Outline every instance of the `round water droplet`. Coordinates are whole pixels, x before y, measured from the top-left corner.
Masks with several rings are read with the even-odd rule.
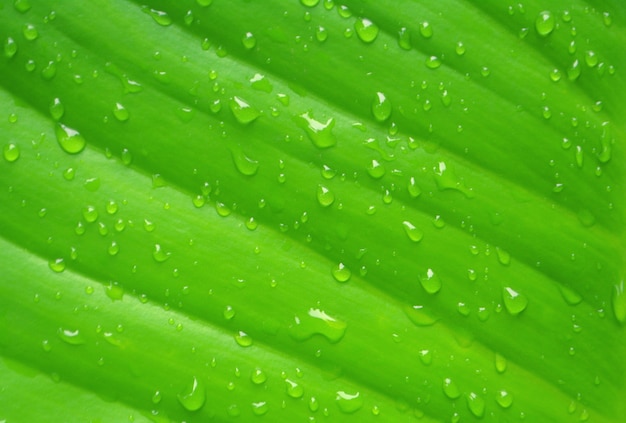
[[[336,396],[336,400],[337,404],[342,412],[350,414],[355,412],[362,408],[363,404],[363,400],[359,392],[353,393],[348,393],[344,391],[337,391]]]
[[[245,125],[250,123],[256,120],[260,116],[260,112],[240,97],[235,96],[229,101],[230,108],[234,116],[238,122]]]
[[[57,66],[55,61],[49,61],[43,69],[42,68],[41,75],[42,79],[46,80],[47,81],[51,80],[56,76],[57,70]]]
[[[17,145],[13,143],[8,143],[10,144],[6,144],[3,148],[3,156],[6,161],[11,163],[17,161],[20,156],[20,149]]]
[[[171,253],[166,251],[162,248],[160,244],[155,244],[152,256],[155,261],[160,263],[164,262],[169,259]]]
[[[328,36],[328,32],[326,28],[322,26],[318,26],[318,27],[315,34],[316,38],[319,42],[323,42],[327,40]]]
[[[426,21],[420,23],[419,27],[419,31],[421,36],[427,39],[431,38],[433,35],[433,29],[430,23]]]
[[[385,169],[383,165],[378,161],[374,159],[371,163],[367,168],[368,173],[371,177],[375,179],[379,179],[383,177],[385,174]]]
[[[196,411],[200,409],[204,406],[206,399],[206,392],[204,384],[194,376],[191,381],[177,396],[180,403],[187,411]]]
[[[267,413],[269,409],[267,402],[263,401],[259,401],[261,402],[254,402],[251,404],[253,413],[254,414],[258,416],[261,416]]]
[[[326,187],[322,185],[318,185],[316,196],[318,201],[321,206],[325,207],[329,207],[335,201],[335,197],[333,193]]]
[[[485,403],[484,399],[474,392],[471,392],[466,396],[468,408],[472,414],[476,417],[481,418],[484,416],[485,408]]]
[[[456,384],[452,379],[448,378],[444,378],[443,381],[443,389],[444,393],[448,398],[453,399],[459,398],[461,396],[461,392]]]
[[[626,295],[624,287],[626,287],[623,280],[614,286],[612,297],[612,306],[614,315],[617,321],[622,324],[626,323]]]
[[[335,124],[334,118],[330,118],[324,123],[315,119],[310,112],[306,112],[294,118],[297,125],[306,132],[308,136],[315,146],[319,148],[328,148],[334,146],[336,143],[336,139],[332,131]]]
[[[53,271],[57,273],[60,273],[64,271],[66,266],[65,262],[63,258],[55,258],[57,259],[50,260],[48,264],[49,264],[49,268]]]
[[[350,279],[351,275],[351,271],[342,263],[339,263],[337,266],[332,269],[332,276],[339,282],[346,282]]]
[[[460,56],[462,56],[465,54],[466,50],[466,48],[463,42],[462,41],[458,41],[460,42],[457,42],[455,49],[456,54]]]
[[[81,345],[87,343],[82,333],[77,329],[58,328],[57,334],[61,340],[68,344],[73,345]]]
[[[377,92],[371,106],[372,112],[374,116],[377,121],[382,122],[386,120],[390,117],[392,110],[391,102],[387,98],[383,92]]]
[[[116,103],[113,109],[113,114],[116,119],[121,122],[125,122],[129,119],[130,115],[127,109],[120,103]]]
[[[421,305],[414,305],[412,306],[405,306],[404,310],[407,316],[415,325],[420,326],[431,326],[435,324],[438,320],[431,312]]]
[[[58,123],[55,129],[56,137],[59,144],[64,151],[70,154],[76,154],[80,153],[84,149],[86,145],[86,141],[84,137],[76,130],[60,123]]]
[[[31,5],[29,0],[14,0],[14,8],[21,13],[24,13],[31,9]]]
[[[89,205],[85,207],[84,206],[82,213],[83,217],[88,223],[92,223],[96,221],[97,220],[99,215],[98,212],[94,206]]]
[[[425,62],[426,66],[430,69],[436,69],[440,67],[442,63],[441,59],[439,57],[435,56],[429,56],[426,60]]]
[[[252,48],[256,47],[256,42],[257,44],[256,38],[253,33],[249,32],[246,32],[243,37],[242,40],[243,47],[249,50],[254,49]]]
[[[310,308],[306,314],[295,316],[293,324],[289,326],[289,335],[294,339],[298,341],[303,341],[309,339],[316,334],[321,335],[332,343],[336,343],[340,341],[344,335],[347,325],[345,322],[331,316],[324,311],[317,308]]]
[[[304,390],[302,386],[296,382],[290,379],[286,379],[285,381],[287,386],[286,389],[287,395],[291,397],[296,399],[301,398],[304,394]]]
[[[539,35],[544,37],[549,35],[555,28],[556,20],[553,15],[549,10],[540,12],[535,21],[535,26],[536,30]]]
[[[249,347],[253,344],[253,340],[252,339],[246,332],[240,331],[234,337],[237,344],[243,347]]]
[[[360,18],[355,21],[354,27],[357,35],[362,41],[366,43],[370,43],[374,41],[377,37],[379,32],[379,28],[372,22],[368,19],[364,18]]]
[[[510,393],[509,393],[505,390],[501,390],[496,393],[496,402],[503,408],[508,408],[512,405],[513,401],[513,399]]]
[[[8,37],[5,41],[4,43],[4,47],[3,48],[5,57],[9,59],[13,57],[14,57],[17,52],[18,49],[17,44],[15,41],[12,37]]]
[[[32,41],[38,38],[38,31],[34,25],[30,24],[25,24],[22,29],[22,31],[23,35],[26,40]]]
[[[502,291],[503,300],[506,309],[510,314],[514,316],[519,314],[525,310],[528,304],[528,299],[524,295],[519,293],[510,287],[505,287]]]
[[[263,370],[259,368],[257,368],[252,371],[250,378],[253,384],[258,385],[260,385],[266,382],[267,378],[267,376]]]
[[[414,225],[409,221],[403,221],[402,224],[403,224],[404,230],[409,239],[413,242],[419,242],[422,240],[423,236],[423,232],[420,230]]]
[[[420,283],[426,292],[430,294],[435,294],[441,290],[442,284],[440,279],[430,267],[424,274],[419,276]]]

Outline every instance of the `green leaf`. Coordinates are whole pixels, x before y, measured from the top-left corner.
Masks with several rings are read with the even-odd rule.
[[[531,1],[510,6],[497,1],[274,1],[17,1],[0,3],[0,149],[0,262],[3,277],[0,286],[0,421],[253,421],[430,422],[501,421],[622,422],[626,388],[625,185],[626,10],[619,1]]]

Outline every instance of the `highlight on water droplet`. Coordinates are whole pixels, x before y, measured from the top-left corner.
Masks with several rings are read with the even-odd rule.
[[[509,313],[514,316],[519,314],[526,309],[528,304],[528,300],[525,295],[521,294],[512,288],[510,287],[504,287],[502,291],[502,295],[504,303],[506,309]]]
[[[86,141],[84,137],[77,130],[63,124],[59,123],[56,126],[55,131],[56,137],[59,144],[64,151],[70,154],[76,154],[80,153],[84,149],[86,145]]]
[[[469,410],[475,417],[482,418],[484,414],[485,410],[485,402],[483,398],[474,392],[470,392],[466,397],[467,401],[467,405]]]
[[[366,43],[370,43],[374,41],[377,37],[379,32],[379,28],[371,21],[365,18],[360,18],[355,21],[354,27],[357,35],[362,41]]]
[[[316,193],[316,197],[319,204],[323,207],[328,207],[334,203],[335,199],[335,194],[326,187],[322,185],[318,185]]]
[[[17,145],[13,143],[8,143],[10,144],[6,144],[3,148],[3,156],[6,161],[10,163],[15,162],[20,156],[20,149]]]
[[[362,408],[363,404],[363,399],[361,396],[360,392],[350,393],[343,391],[337,391],[336,396],[336,401],[339,408],[342,412],[350,414],[355,412]]]
[[[231,111],[238,122],[242,124],[246,125],[256,120],[260,116],[260,112],[246,101],[239,97],[235,96],[230,99],[229,104]]]
[[[549,35],[555,28],[556,20],[553,15],[549,10],[540,12],[535,21],[535,29],[539,35],[545,37]]]
[[[315,119],[310,112],[306,112],[294,117],[294,120],[298,127],[304,130],[315,146],[319,148],[328,148],[334,146],[336,143],[336,139],[332,131],[335,124],[334,118],[330,118],[324,123]]]
[[[339,282],[346,282],[350,279],[351,275],[351,271],[342,263],[339,263],[337,266],[333,267],[333,268],[331,272],[333,277]]]
[[[402,223],[406,234],[411,241],[416,243],[421,241],[423,237],[423,232],[420,230],[413,224],[409,221],[403,221]]]
[[[204,406],[206,399],[206,390],[204,384],[195,376],[193,376],[191,382],[182,390],[176,395],[181,405],[188,411],[196,411],[200,409]]]
[[[381,92],[377,92],[371,106],[372,113],[377,121],[383,122],[389,118],[391,114],[392,110],[391,102],[388,99],[385,94]]]
[[[440,291],[442,285],[441,281],[439,277],[433,270],[429,268],[425,273],[419,276],[420,283],[426,292],[430,294],[435,294]]]
[[[41,71],[41,78],[47,81],[51,80],[56,76],[57,70],[57,66],[55,61],[49,61],[44,67]]]
[[[316,334],[325,337],[330,343],[337,343],[343,338],[347,326],[346,322],[340,320],[328,314],[324,311],[318,308],[310,308],[306,314],[295,315],[293,323],[289,327],[289,335],[294,339],[298,341],[303,341],[309,339]]]

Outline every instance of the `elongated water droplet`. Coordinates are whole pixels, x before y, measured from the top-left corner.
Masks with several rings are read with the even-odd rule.
[[[419,276],[419,280],[422,286],[427,293],[431,294],[435,294],[441,290],[442,284],[440,279],[436,273],[433,270],[429,268],[424,274]]]
[[[357,35],[362,41],[366,43],[370,43],[374,41],[377,37],[379,32],[379,28],[372,22],[368,19],[364,18],[360,18],[355,21],[354,27]]]
[[[153,258],[155,261],[160,263],[164,262],[169,259],[171,253],[164,250],[160,244],[154,244],[154,249],[152,254]]]
[[[448,398],[453,399],[459,398],[461,396],[461,392],[456,384],[452,379],[448,378],[444,378],[443,383],[443,389],[444,393]]]
[[[559,289],[561,293],[561,294],[566,302],[571,305],[576,305],[582,302],[583,299],[581,295],[572,289],[569,288],[563,285],[559,285]]]
[[[568,67],[567,72],[568,80],[573,81],[577,80],[580,76],[581,72],[581,68],[580,64],[578,60],[576,60]]]
[[[152,17],[155,22],[162,26],[170,26],[173,22],[170,16],[166,12],[154,9],[145,6],[141,8],[143,11]]]
[[[204,384],[194,376],[191,381],[182,391],[178,393],[177,397],[181,405],[188,411],[196,411],[200,409],[204,406],[206,399],[206,390]]]
[[[3,47],[5,57],[9,59],[13,57],[14,57],[17,52],[18,49],[17,44],[13,38],[9,37],[5,40],[4,45],[4,49]]]
[[[43,69],[42,68],[41,75],[42,79],[46,80],[47,81],[51,80],[56,76],[57,70],[57,66],[55,61],[49,61]]]
[[[497,372],[499,373],[503,373],[506,371],[507,365],[507,361],[505,357],[498,353],[496,353],[495,356],[495,367]]]
[[[63,117],[64,113],[64,107],[59,98],[54,98],[50,104],[49,109],[51,117],[56,121],[60,120]]]
[[[116,103],[113,109],[113,114],[116,119],[121,122],[124,122],[128,120],[130,116],[130,114],[126,108],[120,103]]]
[[[423,236],[423,232],[420,230],[414,225],[409,221],[404,221],[402,222],[405,232],[410,240],[414,242],[418,242],[422,240]]]
[[[329,207],[335,201],[335,197],[333,192],[326,187],[322,185],[318,185],[316,196],[318,201],[321,206],[325,207]]]
[[[230,108],[234,116],[238,122],[245,125],[250,123],[256,120],[260,116],[260,112],[246,101],[239,97],[235,96],[229,101]]]
[[[363,400],[359,392],[353,393],[348,393],[344,391],[337,391],[336,398],[337,404],[342,412],[350,414],[355,412],[362,408],[363,404]]]
[[[322,336],[332,343],[336,343],[340,341],[344,335],[347,325],[345,322],[331,316],[324,311],[317,308],[310,308],[306,314],[295,316],[294,321],[289,327],[289,335],[294,339],[298,341],[303,341],[308,339],[317,334]]]
[[[485,410],[485,402],[483,398],[476,393],[471,392],[466,396],[468,408],[475,417],[482,418],[484,414]]]
[[[433,29],[429,22],[425,21],[420,23],[419,27],[419,31],[421,36],[427,39],[431,38],[433,35]]]
[[[377,121],[382,122],[386,120],[390,117],[392,110],[391,102],[387,98],[383,92],[377,92],[374,99],[372,103],[372,112],[374,116]]]
[[[76,154],[80,153],[84,149],[86,145],[86,141],[84,137],[76,130],[60,123],[58,123],[55,129],[57,140],[62,149],[66,152],[70,154]]]
[[[405,27],[403,27],[399,30],[398,35],[398,44],[401,48],[405,50],[409,50],[412,48],[409,30]]]
[[[319,121],[314,118],[310,112],[306,112],[294,118],[297,125],[306,132],[308,136],[315,146],[319,148],[328,148],[334,146],[336,143],[336,139],[332,131],[336,121],[332,118],[330,118],[324,123]]]
[[[346,282],[350,279],[351,275],[351,271],[342,263],[340,263],[335,267],[333,268],[331,272],[333,277],[339,282]]]
[[[528,303],[528,299],[524,295],[519,293],[510,287],[506,287],[502,289],[502,294],[505,307],[509,313],[514,316],[519,314],[526,309]]]
[[[436,323],[439,319],[436,317],[428,310],[421,305],[405,306],[404,310],[407,316],[415,325],[420,326],[430,326]]]
[[[77,329],[58,328],[57,334],[61,340],[68,344],[73,345],[81,345],[86,343],[85,339],[81,332]]]
[[[549,10],[540,12],[535,21],[535,27],[538,34],[543,37],[547,36],[554,30],[556,21],[553,15]]]
[[[626,298],[625,285],[623,280],[614,286],[612,298],[612,306],[614,315],[618,322],[622,323],[622,324],[626,323]]]
[[[464,181],[457,177],[453,170],[448,167],[446,163],[442,161],[433,169],[436,183],[439,189],[443,191],[449,189],[456,190],[464,194],[468,198],[473,198],[474,194],[473,191],[465,186]]]
[[[410,177],[407,188],[410,196],[413,198],[416,198],[420,196],[421,192],[421,190],[417,184],[417,183],[414,177]]]
[[[597,155],[598,160],[602,163],[606,163],[611,160],[612,152],[612,145],[613,141],[612,132],[612,128],[609,122],[602,122],[602,132],[600,137],[601,147],[601,151]]]
[[[6,144],[3,148],[3,156],[6,161],[10,163],[15,162],[20,156],[20,149],[17,145],[13,143],[8,143],[10,144]]]
[[[511,261],[510,255],[508,252],[498,247],[496,247],[496,252],[498,259],[499,262],[507,267],[510,263],[510,259]]]
[[[258,161],[252,159],[245,155],[242,150],[239,146],[235,146],[231,148],[232,158],[236,168],[240,173],[246,176],[252,176],[256,174],[258,170],[259,166]]]

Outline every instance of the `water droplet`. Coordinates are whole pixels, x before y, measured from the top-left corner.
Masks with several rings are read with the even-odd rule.
[[[496,254],[499,262],[504,265],[507,266],[510,264],[511,258],[509,253],[499,247],[496,247]]]
[[[581,68],[580,64],[578,60],[575,60],[569,68],[568,66],[567,72],[568,80],[573,81],[577,80],[580,76],[581,72]]]
[[[234,116],[238,122],[245,125],[250,123],[257,119],[260,115],[260,112],[240,97],[235,96],[229,101],[230,108]]]
[[[234,336],[234,337],[237,344],[243,347],[249,347],[253,344],[253,340],[252,339],[246,332],[240,331]]]
[[[252,159],[245,155],[242,150],[239,146],[235,146],[231,148],[232,158],[236,168],[240,173],[246,176],[252,176],[256,174],[258,170],[259,166],[258,161]]]
[[[439,189],[443,191],[444,190],[451,189],[456,190],[462,193],[468,198],[473,198],[474,194],[472,190],[466,187],[463,181],[455,175],[452,169],[448,167],[446,163],[442,161],[433,169],[436,183]]]
[[[460,42],[457,42],[455,49],[456,54],[460,56],[462,56],[465,54],[466,50],[466,48],[463,42],[462,41],[458,41]]]
[[[553,15],[549,10],[540,12],[535,21],[535,27],[538,34],[543,37],[547,36],[554,30],[556,21]]]
[[[273,89],[273,86],[265,76],[259,73],[257,73],[250,79],[251,87],[256,90],[268,93],[271,93]]]
[[[77,329],[58,328],[57,334],[61,340],[71,345],[81,345],[87,343],[82,333]]]
[[[585,63],[590,67],[594,67],[598,65],[599,59],[595,52],[591,50],[587,50],[585,54]]]
[[[319,42],[323,42],[327,40],[328,36],[328,32],[326,28],[322,26],[318,26],[318,27],[315,34],[316,38]]]
[[[89,205],[85,207],[84,207],[82,211],[83,218],[89,223],[93,223],[97,220],[99,215],[98,212],[94,206]]]
[[[466,396],[468,408],[473,415],[479,418],[483,417],[485,409],[485,403],[484,399],[474,392],[471,392]]]
[[[550,73],[550,79],[554,82],[559,82],[562,76],[560,70],[556,68],[554,68]]]
[[[287,395],[291,397],[296,399],[301,398],[304,394],[304,390],[302,386],[296,382],[290,379],[286,379],[285,381],[287,386],[286,391],[287,389]]]
[[[257,44],[256,38],[253,33],[249,32],[246,32],[243,37],[242,40],[243,47],[249,50],[254,49],[252,48],[256,47],[256,42]]]
[[[421,36],[427,39],[431,38],[433,35],[433,31],[432,27],[429,22],[425,21],[420,23],[419,27],[419,31]]]
[[[442,61],[439,57],[435,56],[429,56],[426,60],[425,62],[426,66],[430,69],[436,69],[440,67],[442,63]]]
[[[265,401],[261,401],[259,402],[254,402],[251,404],[253,413],[254,414],[258,416],[261,416],[267,413],[269,409],[268,405]]]
[[[398,44],[401,48],[405,50],[409,50],[412,48],[411,43],[411,39],[409,30],[405,27],[403,27],[399,30],[398,35]]]
[[[372,22],[368,19],[364,18],[360,18],[355,21],[354,27],[357,35],[362,41],[366,43],[370,43],[374,41],[377,37],[379,32],[379,28]]]
[[[459,398],[461,396],[461,392],[456,384],[452,379],[448,378],[444,378],[443,381],[443,389],[444,393],[448,398],[453,399]]]
[[[80,153],[84,149],[86,145],[86,141],[84,137],[76,130],[60,123],[58,123],[55,129],[57,140],[62,149],[66,152],[70,154],[76,154]]]
[[[495,353],[495,367],[497,372],[499,373],[503,373],[506,371],[507,365],[507,361],[505,357],[498,353]]]
[[[377,92],[371,106],[372,112],[374,116],[377,121],[382,122],[386,120],[390,117],[392,110],[391,102],[387,98],[383,92]]]
[[[294,339],[298,341],[303,341],[308,339],[317,334],[322,336],[332,343],[336,343],[340,341],[344,335],[347,325],[346,323],[329,315],[324,311],[317,308],[310,308],[306,314],[295,316],[294,321],[289,327],[289,335]]]
[[[319,404],[318,400],[314,397],[311,397],[308,403],[309,409],[310,411],[315,412],[319,409]]]
[[[116,103],[113,109],[113,114],[116,119],[121,122],[125,122],[129,119],[130,115],[127,109],[120,103]]]
[[[332,131],[336,121],[332,118],[329,118],[325,124],[315,119],[310,112],[305,112],[295,118],[296,124],[307,133],[308,136],[315,146],[319,148],[328,148],[334,146],[336,143],[336,139]]]
[[[402,222],[405,232],[410,240],[414,242],[418,242],[422,240],[423,236],[423,232],[420,230],[414,225],[409,221],[404,221]]]
[[[342,412],[350,414],[355,412],[362,408],[363,404],[363,399],[362,399],[359,391],[353,394],[342,391],[337,391],[336,398],[337,404]]]
[[[155,261],[160,263],[164,262],[169,259],[171,253],[166,251],[162,248],[160,244],[154,244],[154,249],[152,253],[152,256]]]
[[[113,301],[119,301],[123,300],[124,292],[124,288],[120,285],[114,282],[108,284],[104,286],[105,294],[105,295]]]
[[[178,393],[177,397],[181,405],[188,411],[196,411],[200,409],[204,406],[206,399],[206,392],[204,384],[194,376],[191,381],[182,391]]]
[[[53,271],[57,273],[60,273],[64,271],[66,266],[65,262],[63,258],[55,258],[57,259],[50,260],[48,264],[49,264],[49,268]]]
[[[6,144],[3,148],[3,156],[6,161],[11,163],[17,161],[20,156],[20,149],[17,145],[13,143],[8,143],[10,144]]]
[[[506,308],[509,313],[514,316],[519,314],[526,309],[528,303],[528,299],[524,295],[519,293],[510,287],[505,287],[502,291],[503,300]]]
[[[38,31],[34,25],[30,24],[25,24],[22,29],[22,31],[23,35],[26,40],[32,41],[38,38]]]
[[[14,2],[14,6],[17,11],[21,13],[24,13],[31,9],[31,5],[29,0],[15,0]]]
[[[430,267],[424,274],[419,276],[419,280],[422,286],[427,293],[431,294],[435,294],[440,291],[442,284],[440,279]]]
[[[54,98],[51,103],[49,107],[49,111],[52,118],[56,121],[60,120],[63,117],[65,109],[59,98]]]
[[[435,316],[421,305],[414,305],[412,306],[408,306],[404,308],[405,313],[411,322],[418,326],[430,326],[436,323],[439,320]]]
[[[57,66],[55,61],[49,61],[43,69],[42,68],[41,75],[42,79],[46,80],[47,81],[51,80],[56,76],[57,70]]]
[[[143,11],[151,16],[156,23],[162,26],[170,26],[173,22],[170,16],[166,12],[150,8],[144,5],[142,8]]]
[[[301,4],[307,7],[314,7],[318,5],[319,1],[320,0],[300,0]]]
[[[597,155],[598,160],[602,163],[606,163],[611,160],[612,152],[612,146],[613,140],[612,133],[612,129],[609,122],[602,122],[602,132],[600,137],[601,147],[601,151]]]
[[[3,48],[5,57],[9,59],[13,57],[14,57],[17,52],[18,48],[16,43],[14,39],[12,37],[8,37],[5,41],[4,43],[4,47]]]
[[[624,287],[624,281],[622,280],[617,284],[615,285],[613,290],[612,297],[612,306],[614,315],[618,322],[622,323],[622,324],[626,323],[626,295]]]
[[[375,179],[379,179],[383,177],[385,174],[385,169],[383,165],[377,160],[373,159],[370,164],[367,168],[368,173],[371,177]]]
[[[335,199],[335,195],[326,187],[322,185],[318,185],[316,195],[318,201],[320,205],[324,207],[328,207],[334,203]]]
[[[513,399],[511,395],[505,390],[501,390],[496,393],[496,402],[503,408],[508,408],[512,405],[513,401]]]
[[[407,188],[410,196],[413,198],[417,198],[421,194],[421,190],[417,184],[417,183],[414,177],[410,177]]]

